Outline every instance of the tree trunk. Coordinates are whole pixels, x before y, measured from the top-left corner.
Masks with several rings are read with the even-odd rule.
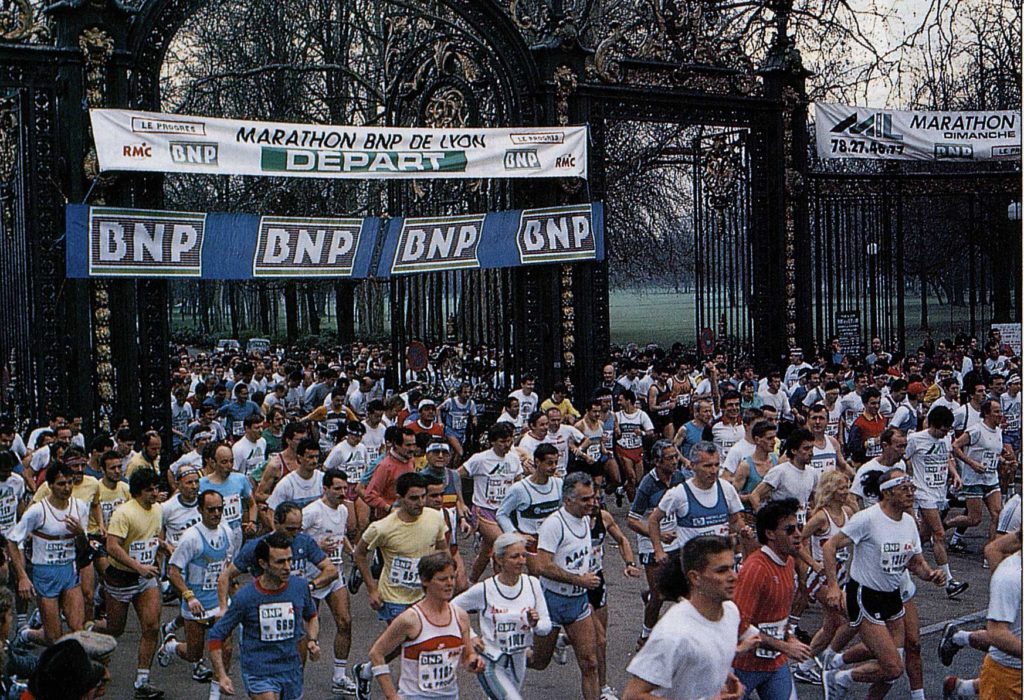
[[[239,320],[237,292],[237,286],[232,282],[227,283],[228,299],[228,303],[232,337],[236,339],[239,337]]]
[[[354,296],[354,283],[347,281],[337,281],[334,286],[338,339],[339,343],[352,343],[355,337]]]
[[[258,283],[257,294],[260,330],[262,334],[267,337],[271,335],[270,318],[270,301],[268,291],[265,283]]]
[[[285,303],[286,329],[286,336],[289,343],[294,343],[299,334],[298,321],[298,297],[296,284],[293,280],[285,283],[284,299]]]
[[[920,304],[920,329],[926,331],[929,327],[928,287],[928,283],[926,275],[922,273],[920,276],[921,299]]]
[[[317,291],[315,287],[308,284],[305,291],[308,322],[308,326],[310,334],[316,336],[320,334],[320,320],[319,311],[317,307]]]

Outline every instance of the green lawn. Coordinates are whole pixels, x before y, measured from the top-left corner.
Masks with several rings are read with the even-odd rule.
[[[655,289],[646,291],[614,290],[610,293],[610,334],[612,343],[621,344],[633,342],[641,345],[652,342],[666,348],[676,341],[689,345],[696,343],[697,331],[695,327],[694,296],[692,292],[676,294],[673,290]],[[929,301],[930,325],[934,339],[951,338],[959,331],[968,329],[970,318],[969,308],[940,305],[933,296]],[[925,338],[925,333],[918,328],[920,316],[920,299],[908,295],[905,304],[905,318],[908,349],[917,347]],[[977,321],[977,333],[982,334],[987,329],[988,315],[979,309]]]

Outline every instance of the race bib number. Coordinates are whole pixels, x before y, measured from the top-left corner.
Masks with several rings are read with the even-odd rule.
[[[592,547],[589,564],[589,573],[600,573],[603,569],[603,553],[604,555],[603,547]]]
[[[937,460],[929,460],[924,463],[924,481],[926,486],[932,488],[941,488],[946,485],[948,470],[946,459],[944,457],[941,461]]]
[[[688,393],[681,393],[676,396],[676,406],[681,407],[686,407],[690,405],[691,401],[691,395]]]
[[[390,585],[394,586],[419,590],[421,585],[418,569],[419,557],[411,558],[397,556],[392,559],[390,568],[388,574],[388,581]]]
[[[600,444],[590,444],[587,449],[587,456],[591,459],[595,461],[600,459],[601,455],[601,448]]]
[[[358,483],[365,473],[367,466],[364,462],[358,461],[354,461],[346,464],[347,481],[350,483]]]
[[[529,628],[525,621],[525,615],[521,613],[516,616],[509,614],[500,615],[495,623],[495,638],[496,644],[503,654],[514,654],[527,649],[527,632]]]
[[[878,438],[868,438],[865,442],[865,453],[867,457],[871,458],[879,456],[882,451],[881,444]]]
[[[805,507],[802,507],[797,510],[796,515],[796,523],[798,528],[802,529],[806,523],[807,511]]]
[[[823,474],[828,471],[834,471],[837,467],[837,461],[835,457],[825,456],[826,457],[812,458],[811,463],[811,467],[819,472],[819,474]]]
[[[157,538],[150,538],[150,539],[133,542],[129,545],[129,556],[134,560],[143,565],[152,565],[154,562],[159,542]]]
[[[292,602],[284,602],[268,603],[259,605],[260,639],[264,642],[271,642],[292,639],[295,634],[295,628],[294,607]]]
[[[343,541],[341,537],[333,537],[329,547],[322,548],[324,552],[329,559],[336,567],[340,567],[343,562]]]
[[[232,524],[241,521],[241,498],[239,494],[233,494],[224,498],[223,504],[224,508],[223,513],[223,518],[225,522]]]
[[[207,591],[212,591],[217,589],[219,575],[222,571],[224,566],[224,561],[208,562],[203,578],[202,585],[202,590]]]
[[[902,543],[896,542],[886,542],[882,544],[881,562],[880,560],[881,570],[886,574],[902,574],[906,567],[908,561],[913,555],[913,551],[909,549],[904,549]]]
[[[105,527],[108,526],[113,513],[116,509],[118,507],[124,503],[124,499],[116,499],[109,501],[104,501],[100,503],[103,520]]]
[[[997,473],[1000,454],[990,450],[984,450],[981,460],[978,460],[985,466],[985,475],[992,475]]]
[[[762,637],[768,637],[781,641],[785,639],[788,623],[788,619],[767,623],[758,623],[757,626]],[[755,657],[763,659],[776,659],[781,653],[770,649],[763,648],[759,646],[755,650]]]
[[[368,458],[371,462],[377,459],[380,455],[380,447],[367,447],[367,452]]]
[[[1006,431],[1015,433],[1021,431],[1021,414],[1018,412],[1008,412],[1004,413],[1006,420]]]
[[[0,500],[0,531],[6,534],[15,524],[17,511],[17,500],[14,496],[13,492],[6,492]]]
[[[244,421],[231,421],[232,433],[233,436],[238,437],[244,435]]]
[[[825,435],[832,437],[837,438],[839,433],[839,420],[831,420],[826,424]]]
[[[454,414],[450,414],[451,428],[455,431],[463,431],[466,429],[468,421],[466,414],[460,413],[456,413]]]
[[[628,431],[623,431],[618,444],[624,449],[630,450],[640,448],[642,444],[642,439],[637,431],[631,429]]]
[[[75,556],[75,547],[73,539],[69,539],[65,540],[57,540],[57,541],[38,539],[35,543],[40,545],[44,552],[43,557],[45,564],[60,565],[67,564],[74,560]]]
[[[455,684],[456,676],[456,669],[462,651],[461,647],[427,652],[420,652],[418,662],[418,686],[420,690],[425,692],[442,691]]]
[[[487,480],[485,490],[485,498],[489,503],[497,505],[501,503],[507,493],[508,484],[506,480],[502,478],[489,478]]]

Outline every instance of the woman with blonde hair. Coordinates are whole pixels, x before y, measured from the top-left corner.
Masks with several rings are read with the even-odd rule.
[[[812,657],[799,665],[794,675],[799,679],[820,682],[814,657],[829,646],[836,634],[846,624],[841,610],[832,608],[824,604],[825,590],[824,586],[822,545],[838,532],[852,514],[852,509],[847,505],[850,483],[849,477],[839,470],[832,470],[823,473],[816,488],[813,509],[802,532],[805,541],[810,540],[810,549],[814,564],[807,580],[808,596],[819,601],[823,612],[823,625],[813,637],[810,644]],[[836,552],[840,568],[838,578],[844,580],[849,551],[845,548]]]

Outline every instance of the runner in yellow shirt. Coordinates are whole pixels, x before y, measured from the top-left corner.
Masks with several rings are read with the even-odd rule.
[[[110,563],[105,572],[107,620],[96,625],[95,630],[118,637],[123,633],[129,605],[135,606],[141,630],[134,698],[140,700],[154,700],[164,693],[149,684],[149,671],[158,643],[161,596],[158,583],[160,574],[157,558],[158,550],[166,547],[159,538],[162,522],[161,506],[157,503],[159,476],[152,469],[139,469],[130,478],[129,487],[131,499],[117,508],[111,517],[107,531],[107,549]]]

